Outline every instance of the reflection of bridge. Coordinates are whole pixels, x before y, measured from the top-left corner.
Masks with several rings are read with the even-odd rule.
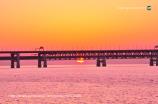
[[[47,61],[50,60],[76,60],[80,58],[84,58],[86,60],[96,60],[96,63],[97,67],[103,66],[104,68],[106,65],[106,60],[109,59],[145,59],[150,59],[150,66],[154,66],[154,65],[158,66],[158,50],[156,49],[152,49],[148,50],[79,50],[61,51],[24,51],[0,51],[0,60],[10,60],[11,62],[11,68],[20,68],[20,61],[23,60],[37,60],[38,62],[38,66],[39,68],[43,67],[47,67]]]

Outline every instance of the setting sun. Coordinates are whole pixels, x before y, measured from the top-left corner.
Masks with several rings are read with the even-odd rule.
[[[83,63],[84,62],[84,58],[81,58],[77,60],[77,63]]]

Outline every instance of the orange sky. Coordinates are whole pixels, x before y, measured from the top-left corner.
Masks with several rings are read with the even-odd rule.
[[[156,44],[158,44],[158,1],[150,0],[151,1],[145,0],[96,0],[0,0],[0,49],[33,49],[40,46],[44,46],[48,49],[115,49],[124,48],[145,48],[152,47]],[[152,10],[148,11],[145,9],[146,5],[152,5]]]

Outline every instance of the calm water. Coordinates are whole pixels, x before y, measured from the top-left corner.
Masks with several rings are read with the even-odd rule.
[[[103,67],[99,68],[94,65],[52,65],[48,67],[50,68],[44,69],[45,68],[39,69],[34,66],[24,66],[20,69],[10,69],[9,66],[1,66],[0,71],[0,103],[5,104],[64,104],[158,104],[158,67],[150,67],[146,64],[137,65],[131,64],[122,65],[112,64],[107,67]]]

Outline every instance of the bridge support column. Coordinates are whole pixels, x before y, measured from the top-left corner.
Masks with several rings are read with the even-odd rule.
[[[19,68],[20,68],[20,55],[18,54],[16,54],[16,67]]]
[[[150,66],[154,66],[154,61],[151,57],[150,62]]]
[[[106,59],[102,58],[104,59],[99,59],[98,57],[96,65],[98,67],[102,67],[100,66],[105,67],[107,66],[106,61]]]
[[[11,54],[11,68],[15,68],[14,61],[14,54]]]
[[[43,65],[44,63],[43,67],[46,68],[47,68],[47,58],[45,53],[43,56]]]
[[[98,58],[97,61],[97,65],[95,66],[100,67],[101,65],[100,60]]]
[[[43,68],[41,67],[46,68],[47,68],[47,59],[46,54],[44,54],[38,53],[38,68]]]
[[[38,68],[41,68],[42,66],[42,62],[40,58],[38,58]]]
[[[16,65],[16,68],[20,68],[20,54],[18,53],[11,53],[11,68],[15,68],[15,65]],[[15,64],[15,63],[16,63],[16,64]]]
[[[151,58],[150,61],[150,66],[154,66],[154,65],[158,66],[158,58],[153,58],[155,59]]]
[[[156,58],[155,62],[156,60],[156,66],[158,66],[158,58]]]
[[[107,66],[106,61],[104,58],[102,61],[102,66],[105,67]]]

